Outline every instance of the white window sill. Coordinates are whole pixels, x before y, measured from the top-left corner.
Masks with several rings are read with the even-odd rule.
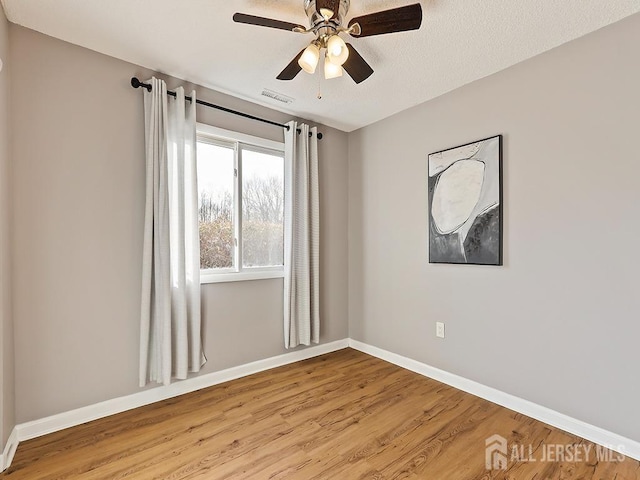
[[[284,272],[281,270],[259,271],[253,272],[249,271],[224,273],[201,273],[200,280],[200,284],[218,283],[227,282],[247,281],[269,279],[280,278],[284,278]]]

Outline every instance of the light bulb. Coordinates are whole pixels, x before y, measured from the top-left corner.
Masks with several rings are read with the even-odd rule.
[[[327,42],[327,49],[328,57],[332,63],[340,66],[344,64],[349,56],[349,52],[348,48],[342,38],[337,35],[332,35]]]
[[[319,49],[316,45],[312,43],[306,48],[298,61],[298,63],[303,70],[310,74],[314,74],[319,60],[320,53]]]
[[[325,57],[324,71],[325,79],[331,79],[343,76],[343,68],[339,65],[337,65],[331,62],[328,56]]]
[[[327,21],[333,17],[334,13],[334,11],[330,9],[326,8],[320,8],[320,13],[326,22]]]

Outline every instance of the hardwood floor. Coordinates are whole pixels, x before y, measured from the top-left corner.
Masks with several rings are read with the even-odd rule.
[[[325,479],[348,480],[364,479],[453,480],[461,479],[540,480],[555,479],[640,480],[640,463],[601,449],[586,441],[496,405],[359,352],[348,349],[251,376],[21,443],[10,469],[0,476],[1,480],[35,479],[40,480],[80,478],[84,480],[146,479]],[[485,468],[485,439],[496,433],[509,440],[509,456],[514,445],[521,445],[527,462],[509,459],[506,471],[490,471]],[[566,455],[564,461],[542,462],[542,455],[554,452],[562,461],[557,449],[570,445],[564,454],[590,451],[588,460],[574,462]],[[613,461],[598,458],[607,452]]]

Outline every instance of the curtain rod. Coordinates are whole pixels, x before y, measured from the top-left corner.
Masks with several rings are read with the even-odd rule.
[[[198,99],[196,99],[196,103],[205,106],[223,111],[246,118],[281,127],[290,130],[289,126],[241,112],[217,105]],[[131,77],[131,86],[136,89],[140,87],[146,88],[150,92],[152,88],[152,85],[143,83],[136,77]],[[317,137],[320,141],[323,137],[323,134],[318,131]],[[168,95],[175,97],[176,93],[172,91],[167,91]],[[185,96],[185,100],[192,101],[191,96]],[[298,135],[302,131],[297,128]],[[309,132],[309,136],[311,137],[313,133]]]

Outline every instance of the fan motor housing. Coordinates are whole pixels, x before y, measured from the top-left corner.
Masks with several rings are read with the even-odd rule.
[[[317,7],[316,0],[305,0],[304,3],[305,12],[309,19],[310,27],[315,30],[321,27],[333,27],[334,30],[341,26],[348,12],[350,5],[350,0],[340,0],[338,12],[334,16],[326,22],[323,16],[318,12]]]

